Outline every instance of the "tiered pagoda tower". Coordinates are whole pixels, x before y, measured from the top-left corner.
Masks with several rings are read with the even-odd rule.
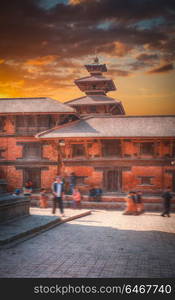
[[[86,94],[86,96],[79,98],[67,102],[65,103],[71,106],[71,107],[76,109],[78,113],[82,115],[91,113],[96,114],[96,113],[100,114],[121,115],[125,114],[125,112],[122,103],[106,95],[108,92],[116,90],[116,87],[112,79],[104,76],[103,73],[108,71],[107,70],[106,64],[100,64],[98,58],[96,57],[93,62],[93,63],[85,65],[85,67],[90,74],[90,76],[85,77],[78,79],[74,81],[80,90]]]

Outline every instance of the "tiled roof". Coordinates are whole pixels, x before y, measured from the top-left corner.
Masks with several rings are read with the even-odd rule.
[[[171,116],[114,116],[103,116],[95,116],[87,117],[83,119],[70,123],[66,125],[57,127],[47,131],[43,133],[38,134],[37,137],[44,138],[48,138],[85,137],[121,137],[175,137],[175,115]]]
[[[74,105],[87,105],[94,104],[92,105],[105,104],[117,104],[121,102],[109,97],[108,97],[104,95],[89,95],[87,96],[86,96],[78,98],[68,101],[65,102],[65,104],[73,106]]]
[[[57,112],[68,113],[75,112],[75,110],[69,106],[62,103],[60,101],[45,97],[41,97],[37,98],[0,98],[0,113],[59,113]]]
[[[102,75],[92,75],[94,76],[89,76],[74,80],[76,81],[74,82],[82,82],[86,81],[84,82],[91,81],[89,82],[102,81],[112,81],[112,79],[110,78],[108,78]]]

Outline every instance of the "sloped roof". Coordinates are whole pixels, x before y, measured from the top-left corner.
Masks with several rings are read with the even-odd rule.
[[[45,97],[41,97],[37,98],[0,98],[0,113],[51,113],[71,113],[75,112],[75,110],[69,106],[64,104],[57,100],[51,98]]]
[[[102,75],[92,75],[94,76],[89,76],[83,77],[79,79],[76,79],[75,82],[85,82],[89,81],[92,82],[96,81],[94,82],[99,81],[114,81],[110,78],[108,78]]]
[[[89,95],[87,96],[86,96],[78,98],[68,101],[65,102],[65,104],[73,106],[74,105],[89,105],[94,104],[92,105],[105,104],[116,104],[121,103],[121,102],[114,99],[110,97],[108,97],[104,95]]]
[[[87,117],[83,119],[70,123],[64,126],[60,126],[56,128],[47,131],[39,134],[38,133],[36,137],[48,139],[59,138],[89,137],[139,137],[175,137],[175,115],[171,116],[159,116],[154,116],[98,116]]]

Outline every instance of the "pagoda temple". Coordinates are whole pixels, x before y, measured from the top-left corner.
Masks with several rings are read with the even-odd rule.
[[[106,96],[107,92],[116,90],[116,87],[112,79],[103,76],[103,72],[107,72],[107,68],[105,64],[100,64],[97,56],[92,64],[85,65],[86,69],[90,74],[90,76],[81,78],[74,81],[80,90],[86,94],[86,96],[66,102],[66,104],[76,109],[77,112],[81,115],[87,115],[92,113],[105,114],[115,115],[120,114],[125,114],[125,112],[122,103],[110,97]]]
[[[168,185],[175,193],[175,115],[141,115],[132,116],[126,115],[122,103],[115,99],[107,96],[108,92],[116,91],[116,87],[112,79],[102,75],[108,71],[106,65],[99,62],[97,57],[93,62],[85,65],[85,72],[89,72],[88,76],[74,80],[77,87],[85,94],[81,97],[64,103],[60,101],[45,97],[35,98],[0,98],[0,191],[6,186],[8,191],[23,187],[26,181],[32,181],[34,192],[43,187],[49,191],[55,176],[59,173],[66,178],[74,171],[77,176],[77,183],[83,195],[87,195],[90,188],[100,186],[103,190],[103,195],[124,195],[130,190],[141,190],[145,194],[151,195],[160,194]]]
[[[130,190],[140,190],[147,194],[160,194],[164,188],[168,185],[175,191],[175,168],[174,164],[175,154],[175,115],[161,115],[127,116],[121,102],[106,95],[109,91],[117,90],[113,80],[103,75],[107,70],[106,64],[100,64],[97,57],[91,64],[84,65],[86,69],[91,75],[75,80],[75,83],[80,90],[85,93],[85,96],[65,102],[65,104],[75,110],[79,119],[36,135],[38,140],[62,145],[59,149],[60,160],[59,167],[59,172],[66,175],[74,171],[78,178],[78,183],[83,193],[87,193],[90,187],[101,187],[106,194],[121,194],[126,193]]]

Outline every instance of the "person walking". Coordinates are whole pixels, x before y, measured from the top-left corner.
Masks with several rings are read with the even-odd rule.
[[[168,218],[169,216],[170,218],[170,212],[171,200],[173,196],[172,195],[170,191],[170,187],[167,187],[167,188],[162,195],[163,201],[163,211],[161,215],[163,217],[165,217],[166,214]]]
[[[53,182],[52,187],[52,192],[54,196],[53,198],[53,202],[52,213],[55,214],[57,205],[57,203],[60,210],[61,215],[62,217],[66,216],[64,214],[63,202],[64,190],[64,186],[61,176],[57,176],[55,182]]]

